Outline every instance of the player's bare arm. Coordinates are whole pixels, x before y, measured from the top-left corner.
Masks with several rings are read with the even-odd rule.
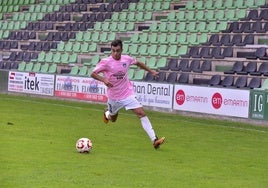
[[[108,87],[113,87],[113,85],[110,81],[109,83],[109,80],[105,78],[94,72],[92,72],[91,75],[91,77],[97,80],[102,82]]]

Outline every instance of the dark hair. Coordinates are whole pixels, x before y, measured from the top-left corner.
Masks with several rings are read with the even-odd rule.
[[[122,48],[123,48],[123,44],[121,40],[117,39],[117,40],[112,41],[111,46],[115,46],[113,47],[120,46]]]

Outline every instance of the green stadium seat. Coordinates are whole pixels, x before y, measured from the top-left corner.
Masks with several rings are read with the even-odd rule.
[[[26,62],[23,61],[19,63],[18,67],[18,71],[24,71],[26,66]]]
[[[247,14],[247,10],[245,9],[238,9],[240,10],[236,10],[236,18],[238,19],[245,18]]]
[[[73,75],[78,75],[79,70],[79,66],[76,65],[72,67],[70,73],[68,74]]]
[[[103,30],[102,29],[102,22],[95,22],[94,26],[94,30],[99,31]]]
[[[156,33],[150,33],[152,34],[148,35],[148,43],[153,44],[157,44],[158,42],[158,34]]]
[[[136,70],[134,73],[134,75],[133,79],[136,80],[142,80],[144,77],[145,71],[142,69],[138,69],[140,70]]]
[[[69,62],[69,53],[62,53],[61,56],[61,63],[64,64],[68,64]]]
[[[198,36],[198,43],[202,43],[200,44],[207,42],[208,38],[208,37],[207,33],[202,33],[202,34]]]
[[[37,61],[40,62],[44,62],[46,54],[44,51],[41,51],[38,56]]]
[[[186,22],[180,22],[177,26],[177,31],[181,33],[182,32],[187,32],[186,26]]]
[[[206,9],[205,8],[204,5],[204,1],[203,0],[199,0],[195,2],[194,5],[195,9],[202,10]]]
[[[100,60],[100,56],[98,55],[94,55],[91,60],[91,63],[94,67]]]
[[[54,62],[53,61],[53,52],[49,51],[51,52],[46,53],[45,58],[45,62],[50,63]]]
[[[185,19],[189,21],[195,20],[195,11],[193,10],[191,11],[187,11],[187,13],[185,13]]]
[[[196,22],[192,21],[193,22],[189,22],[187,26],[187,31],[190,32],[197,32],[196,27]]]
[[[147,44],[144,44],[140,45],[140,46],[138,50],[138,54],[141,56],[144,56],[148,54],[147,51]]]
[[[134,77],[134,74],[135,70],[131,68],[132,69],[129,69],[128,73],[128,77],[131,81]]]
[[[41,67],[41,63],[38,62],[34,64],[33,67],[32,71],[37,73],[38,72],[40,71]]]
[[[155,68],[156,64],[157,61],[155,56],[151,56],[148,60],[149,61],[145,62],[148,67],[151,68]]]
[[[196,28],[197,32],[202,32],[200,33],[207,32],[206,27],[207,27],[207,23],[205,22],[201,22],[197,23],[197,24]]]
[[[110,42],[116,39],[116,33],[112,32],[113,33],[109,33],[108,36],[107,41]]]
[[[46,72],[53,74],[57,73],[57,64],[52,64],[51,66],[50,64],[48,71]]]
[[[205,13],[204,18],[200,20],[203,21],[207,21],[207,20],[211,21],[215,21],[216,20],[215,17],[215,11],[213,10],[207,10]]]
[[[180,33],[180,36],[179,34],[177,42],[180,44],[188,44],[187,38],[187,34],[185,33]]]
[[[153,9],[154,11],[161,11],[161,10],[165,9],[165,5],[164,6],[162,6],[162,2],[154,2]],[[162,8],[162,7],[164,7]]]
[[[94,42],[98,42],[99,40],[100,34],[101,33],[97,31],[93,33],[91,37],[91,40]]]
[[[139,2],[136,7],[136,11],[141,12],[143,12],[145,8],[145,3],[141,2]]]
[[[204,8],[208,10],[213,9],[215,8],[213,7],[214,1],[212,0],[207,0],[206,2],[205,0],[204,7]]]
[[[129,5],[128,9],[122,11],[126,11],[135,12],[136,11],[136,7],[137,3],[129,3]]]
[[[223,5],[223,0],[217,0],[216,2],[215,0],[214,7],[219,10],[220,9],[225,9],[225,7]]]
[[[187,45],[183,45],[179,47],[178,52],[178,56],[179,56],[183,55],[187,53],[188,47]]]
[[[73,45],[73,52],[78,53],[80,52],[81,47],[81,43],[79,42],[75,42]]]
[[[88,47],[88,52],[96,52],[97,50],[97,43],[91,43]]]
[[[157,44],[153,44],[149,46],[147,50],[148,50],[148,54],[152,56],[157,56],[158,55],[157,52]]]
[[[33,68],[33,64],[34,66],[33,62],[30,62],[26,64],[25,69],[24,71],[27,72],[31,72]]]
[[[159,44],[168,44],[167,35],[167,33],[162,33],[158,36],[158,40]]]
[[[72,52],[73,50],[73,43],[72,42],[68,42],[66,43],[65,44],[65,49],[63,49],[67,52]]]
[[[84,33],[83,35],[83,39],[86,43],[87,42],[91,41],[91,33],[92,32],[88,31]]]
[[[133,22],[137,21],[135,19],[135,12],[129,12],[127,16],[127,20],[125,21]]]
[[[222,10],[217,10],[215,13],[215,19],[219,21],[224,20],[226,20],[225,15],[225,10],[221,9]]]
[[[176,20],[174,20],[175,22],[177,20],[178,21],[182,22],[180,21],[186,21],[187,20],[186,17],[187,12],[183,10],[180,10],[180,11],[176,13]]]
[[[76,64],[77,63],[78,55],[75,53],[73,53],[69,55],[69,63],[72,64]]]
[[[128,22],[126,26],[126,31],[134,31],[135,29],[135,23],[133,22]]]
[[[136,54],[138,50],[138,44],[131,44],[133,45],[129,46],[129,53],[132,54]]]
[[[107,32],[103,32],[101,33],[99,38],[100,38],[99,42],[104,43],[108,42],[108,33]]]
[[[119,20],[123,22],[128,21],[127,17],[128,15],[128,13],[123,11],[119,13]]]
[[[41,65],[40,73],[47,73],[49,68],[49,64],[47,63],[45,63]]]
[[[57,51],[62,52],[66,51],[65,50],[65,43],[61,41],[62,42],[58,43],[57,47]]]
[[[187,40],[188,44],[190,44],[194,45],[198,44],[197,39],[197,33],[192,33],[187,35]]]
[[[162,57],[158,59],[156,63],[156,68],[158,69],[159,68],[166,67],[167,63],[167,58],[166,57]]]
[[[234,1],[232,0],[225,0],[223,5],[226,9],[230,9],[235,8],[234,3]]]
[[[190,0],[188,1],[187,2],[185,6],[186,11],[187,10],[191,10],[195,9],[194,5],[194,1]]]
[[[131,43],[139,43],[139,35],[141,35],[137,32],[135,32],[131,37],[130,39]]]
[[[56,63],[60,63],[61,61],[61,53],[59,52],[55,52],[57,53],[53,54],[53,62]]]
[[[177,44],[178,43],[177,38],[177,33],[170,33],[167,38],[168,42],[168,43],[173,44]]]
[[[158,47],[157,52],[159,56],[163,56],[166,55],[167,49],[167,45],[160,44],[159,49]]]
[[[167,55],[165,56],[175,57],[179,56],[177,54],[178,46],[175,44],[171,45],[170,44],[167,50],[167,54],[166,52]]]

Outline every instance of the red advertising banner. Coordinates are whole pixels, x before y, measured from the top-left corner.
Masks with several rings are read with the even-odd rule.
[[[55,88],[54,95],[58,97],[67,98],[71,98],[75,99],[91,101],[100,102],[104,103],[107,102],[106,91],[106,86],[101,82],[97,81],[92,78],[84,77],[79,77],[65,76],[57,75],[56,78]]]

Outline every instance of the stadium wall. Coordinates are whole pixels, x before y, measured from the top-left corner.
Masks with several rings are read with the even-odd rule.
[[[175,113],[193,113],[208,116],[227,117],[243,120],[256,120],[260,123],[266,124],[268,117],[268,93],[264,90],[250,90],[223,88],[204,86],[177,85],[152,82],[133,81],[133,85],[138,99],[144,106],[150,109],[159,111]],[[42,74],[29,72],[5,71],[0,71],[0,91],[3,93],[28,94],[32,94],[36,96],[42,96],[55,97],[61,99],[66,99],[79,100],[97,103],[104,103],[107,101],[106,92],[106,88],[104,84],[89,77],[76,77],[67,75]]]

